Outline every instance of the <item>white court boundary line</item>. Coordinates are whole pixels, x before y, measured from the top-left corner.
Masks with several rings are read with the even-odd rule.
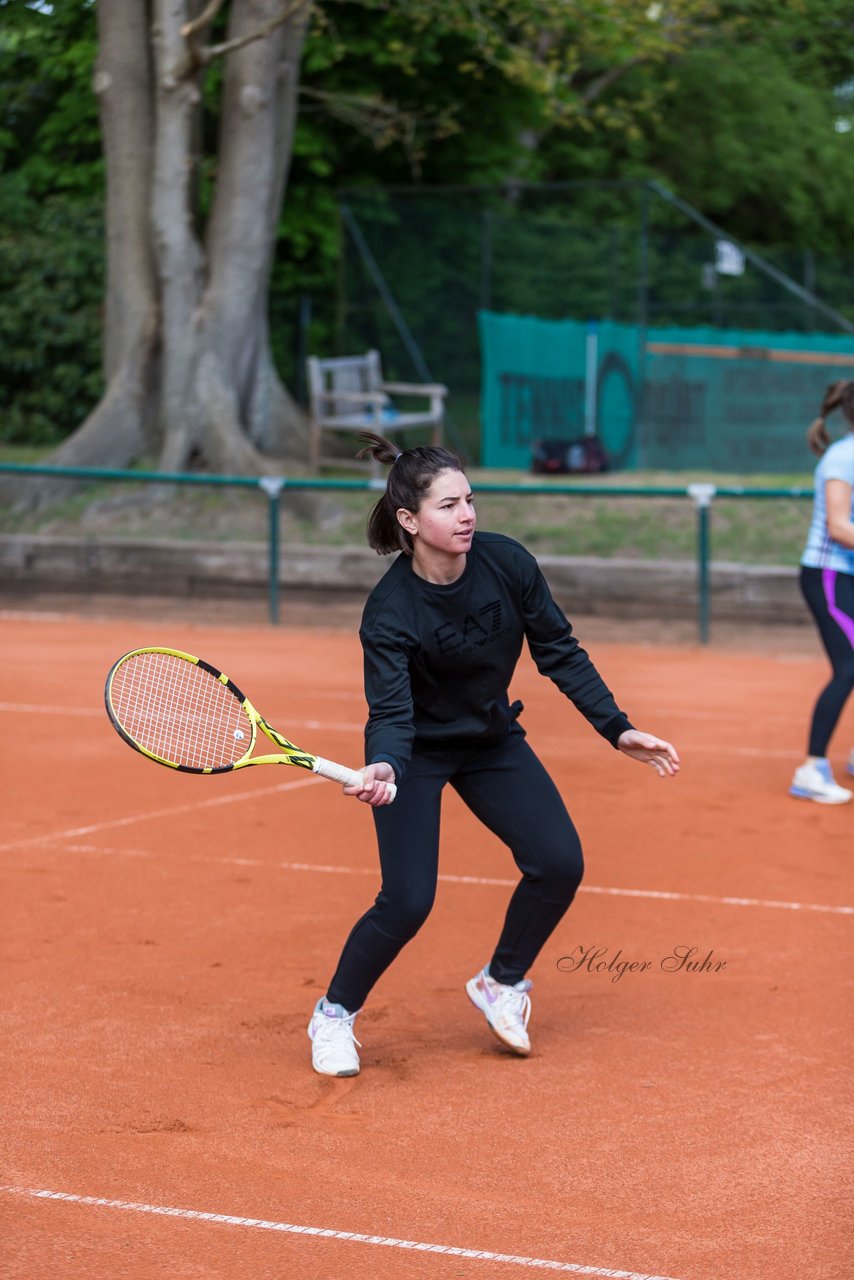
[[[787,749],[730,745],[724,748],[717,744],[693,744],[689,749],[691,753],[720,754],[750,758],[777,759],[793,761],[801,759],[802,755],[798,748]],[[81,718],[104,719],[103,709],[97,708],[73,708],[34,704],[0,702],[0,713],[49,715],[54,718],[65,716]],[[291,718],[287,721],[290,731],[303,730],[314,732],[323,731],[362,734],[364,730],[364,723],[308,719],[299,720]],[[567,756],[573,754],[574,747],[563,738],[552,738],[537,736],[537,749],[541,752]],[[707,719],[704,713],[683,713],[689,718]]]
[[[854,907],[782,901],[778,900],[764,900],[730,896],[719,896],[700,894],[691,894],[676,892],[590,886],[582,885],[578,891],[619,896],[657,899],[662,900],[701,902],[731,906],[759,907],[797,911],[809,911],[823,913],[845,915],[854,915]]]
[[[832,905],[756,899],[732,896],[719,896],[668,891],[590,885],[582,884],[577,892],[611,896],[681,902],[703,902],[715,905],[753,907],[832,914],[846,916],[854,915],[854,906]],[[296,862],[268,863],[259,859],[218,857],[208,858],[190,855],[185,861],[196,863],[276,869],[295,872],[379,877],[379,868]],[[519,880],[514,879],[438,873],[438,881],[453,884],[515,888]],[[144,858],[152,856],[150,850],[113,848],[94,845],[71,845],[66,846],[66,852],[130,858]],[[45,838],[45,845],[51,845],[51,838]]]
[[[315,774],[274,786],[232,793],[193,803],[143,813],[52,833],[23,838],[0,844],[0,854],[17,849],[57,844],[62,841],[127,827],[145,821],[194,812],[320,784],[323,780]],[[854,907],[675,892],[582,885],[579,892],[594,893],[668,901],[703,902],[718,905],[752,907],[842,915],[854,915]],[[375,868],[367,869],[294,863],[279,863],[282,869],[343,874],[376,874]],[[440,875],[438,879],[461,883],[513,885],[517,882],[474,877],[451,877]]]
[[[0,701],[0,713],[30,712],[58,717],[65,715],[79,715],[104,716],[103,706],[70,707],[66,705],[21,703],[10,701]],[[662,706],[651,701],[643,712],[657,715],[679,717],[692,720],[707,720],[720,721],[739,720],[743,717],[740,710],[686,708]],[[339,691],[301,686],[301,694],[315,700],[325,700],[359,702],[367,710],[363,694],[345,690]],[[779,725],[790,725],[801,728],[801,721],[792,714],[783,712],[768,712],[762,718]],[[364,721],[348,726],[360,732],[364,729]],[[634,703],[641,703],[640,699],[635,698]]]
[[[307,786],[316,785],[323,781],[318,775],[310,774],[292,781],[273,786],[219,796],[206,800],[142,813],[54,833],[18,839],[0,845],[0,854],[14,849],[54,843],[62,840],[130,826],[140,822],[183,814],[257,798],[261,796],[283,793]]]
[[[0,713],[49,715],[53,718],[64,716],[90,718],[105,721],[104,707],[60,707],[41,704],[15,703],[0,702]],[[322,730],[364,733],[364,724],[311,719],[296,720],[290,719],[288,723],[291,729],[299,728],[313,730]]]
[[[727,897],[701,894],[589,885],[582,883],[577,892],[594,894],[671,901],[702,902],[721,905],[771,908],[845,915],[854,915],[854,907],[755,899],[731,896]],[[377,869],[298,863],[276,863],[278,867],[286,870],[329,873],[378,875]],[[438,880],[450,883],[489,886],[516,887],[517,880],[447,874],[439,873]],[[217,859],[221,862],[238,862],[242,865],[266,866],[263,862],[245,859],[237,860]]]
[[[156,1216],[330,1239],[499,1263],[508,1263],[524,1267],[620,1280],[674,1280],[670,1277],[587,1265],[438,1244],[410,1241],[389,1237],[204,1211],[134,1202],[18,1186],[0,1186],[0,1193],[118,1210]]]

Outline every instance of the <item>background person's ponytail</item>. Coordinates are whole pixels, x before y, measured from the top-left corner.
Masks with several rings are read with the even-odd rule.
[[[840,380],[831,384],[825,392],[818,417],[811,423],[806,436],[809,446],[816,455],[822,456],[832,442],[826,426],[826,418],[836,408],[841,407],[850,425],[854,427],[854,381]]]

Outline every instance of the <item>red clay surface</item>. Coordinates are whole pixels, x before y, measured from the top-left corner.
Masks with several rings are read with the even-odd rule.
[[[767,651],[589,643],[596,662],[637,724],[676,742],[684,761],[679,779],[667,781],[615,754],[527,663],[513,688],[527,706],[522,722],[562,789],[583,837],[588,865],[585,889],[534,967],[532,1057],[520,1061],[501,1051],[464,995],[464,982],[488,959],[515,875],[510,855],[447,795],[439,901],[427,926],[380,983],[359,1021],[363,1075],[339,1082],[312,1073],[305,1026],[349,928],[377,890],[371,812],[299,770],[262,768],[210,779],[177,775],[134,754],[112,731],[101,706],[105,673],[116,656],[143,643],[166,643],[197,652],[227,670],[269,720],[308,749],[358,766],[364,713],[357,634],[346,631],[6,613],[0,620],[3,816],[0,849],[3,960],[3,1276],[16,1280],[221,1280],[522,1277],[552,1268],[583,1275],[664,1276],[690,1280],[848,1280],[854,1269],[846,1212],[850,1153],[851,866],[854,807],[820,808],[785,795],[825,665],[813,644]],[[581,947],[608,949],[604,958],[651,962],[643,973],[569,972],[558,963]],[[664,973],[660,963],[681,946],[724,970]],[[854,741],[854,705],[835,739],[838,768]]]

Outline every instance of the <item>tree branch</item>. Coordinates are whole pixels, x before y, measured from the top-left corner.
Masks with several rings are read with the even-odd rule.
[[[631,69],[641,64],[646,60],[641,56],[636,56],[625,63],[611,68],[591,83],[580,95],[582,105],[587,106],[602,94],[614,83]]]
[[[458,131],[452,110],[447,108],[416,113],[378,95],[358,94],[318,90],[304,85],[299,88],[300,97],[312,101],[331,118],[337,119],[370,141],[377,150],[383,150],[398,143],[403,150],[413,176],[420,177],[425,141]]]
[[[194,35],[199,31],[213,22],[222,7],[224,0],[210,0],[202,12],[181,28],[181,35],[186,39]]]
[[[311,6],[312,0],[294,0],[280,14],[249,34],[198,50],[197,61],[205,65],[218,56],[223,56],[264,38],[280,26]]]

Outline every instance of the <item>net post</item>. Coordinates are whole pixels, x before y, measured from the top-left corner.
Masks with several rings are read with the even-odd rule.
[[[710,483],[693,483],[688,485],[687,492],[694,502],[697,513],[698,527],[697,547],[698,551],[697,571],[698,575],[698,636],[701,646],[709,643],[710,602],[709,567],[710,557],[710,521],[712,501],[717,491],[716,486]]]
[[[279,539],[280,524],[279,515],[279,503],[281,492],[286,482],[283,476],[264,476],[259,478],[258,485],[268,498],[268,593],[270,622],[276,626],[279,621],[279,566],[280,562]]]

